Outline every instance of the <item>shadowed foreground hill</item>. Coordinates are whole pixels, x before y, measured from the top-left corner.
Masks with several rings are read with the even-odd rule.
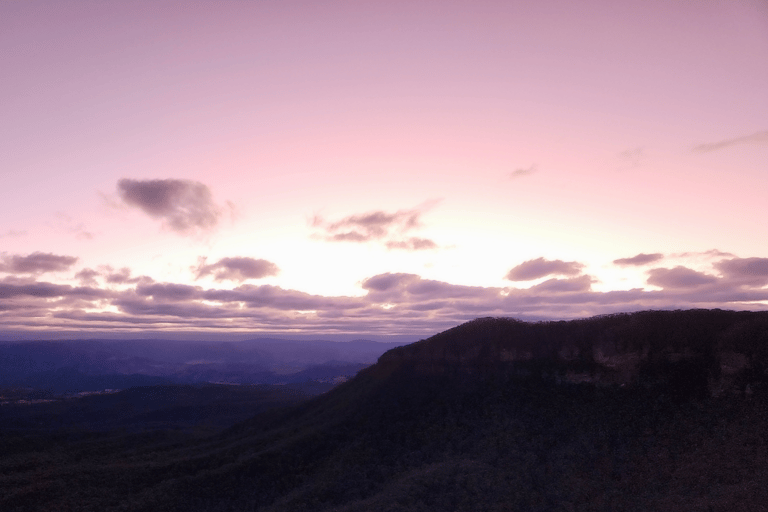
[[[768,446],[765,435],[768,417],[765,369],[768,315],[719,311],[681,312],[646,312],[578,321],[529,324],[507,319],[480,319],[383,355],[377,363],[324,395],[290,408],[261,414],[212,438],[179,440],[162,433],[127,438],[71,438],[44,453],[27,448],[1,460],[0,510],[173,510],[228,511],[563,510],[764,510],[768,499]]]

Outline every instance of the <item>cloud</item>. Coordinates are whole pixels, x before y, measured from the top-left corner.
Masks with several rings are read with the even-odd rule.
[[[686,267],[678,266],[671,269],[665,268],[656,268],[648,271],[647,283],[651,285],[658,286],[667,289],[696,288],[704,285],[715,284],[719,279],[715,276],[696,271]]]
[[[226,257],[213,264],[205,265],[205,258],[202,259],[196,270],[197,274],[196,279],[213,274],[214,280],[219,281],[228,280],[241,282],[247,279],[258,279],[279,274],[277,265],[269,261],[262,259],[256,259],[248,257]]]
[[[749,144],[768,145],[768,129],[745,136],[727,139],[711,143],[707,143],[698,145],[693,148],[693,151],[701,153],[715,151],[736,145]]]
[[[530,292],[541,293],[560,293],[587,292],[591,290],[591,284],[596,281],[592,276],[585,275],[574,278],[566,279],[549,279],[529,289]]]
[[[519,168],[512,171],[507,175],[511,179],[515,179],[519,178],[533,174],[538,170],[536,165],[534,164],[527,168]]]
[[[101,275],[101,273],[90,268],[86,268],[76,273],[74,277],[79,280],[82,284],[90,286],[96,286],[98,281],[94,278]]]
[[[124,267],[117,271],[115,271],[110,267],[104,267],[109,273],[105,277],[105,281],[110,284],[133,284],[146,281],[150,279],[144,276],[131,278],[131,269]]]
[[[637,255],[632,257],[624,258],[613,260],[613,264],[621,266],[639,266],[644,265],[661,260],[664,256],[660,253],[655,253],[649,254],[641,253]]]
[[[538,259],[529,260],[522,263],[511,269],[505,277],[509,281],[526,281],[533,280],[550,275],[557,275],[574,276],[580,274],[585,265],[574,261],[568,262],[560,260],[547,260],[543,258],[536,258]]]
[[[7,238],[5,237],[16,238],[21,237],[27,235],[27,231],[14,230],[12,229],[10,230],[9,230],[4,233],[0,233],[0,238]]]
[[[4,256],[2,262],[0,262],[0,271],[8,273],[18,273],[39,274],[49,272],[65,271],[75,264],[78,259],[77,257],[58,255],[47,253],[36,252],[25,256],[15,255],[8,257]]]
[[[315,215],[310,224],[324,231],[323,238],[328,241],[337,242],[350,242],[363,243],[373,241],[382,241],[388,249],[401,249],[413,251],[438,248],[437,244],[428,238],[412,237],[402,237],[405,233],[423,227],[421,216],[435,205],[438,201],[430,201],[412,209],[389,212],[379,210],[348,216],[336,221],[326,221],[321,215]]]
[[[203,290],[199,287],[181,284],[167,283],[154,283],[146,285],[140,285],[136,287],[136,294],[140,296],[149,296],[159,300],[187,300],[200,298]]]
[[[97,298],[107,296],[106,292],[95,288],[85,287],[73,287],[69,285],[63,285],[45,282],[33,282],[18,284],[5,281],[0,283],[0,298],[5,299],[21,296],[26,296],[42,298],[51,298],[73,296],[77,296]]]
[[[374,276],[363,281],[362,284],[363,289],[381,292],[393,289],[413,281],[421,278],[418,275],[405,273],[387,273]]]
[[[388,249],[403,249],[413,251],[435,249],[438,247],[436,243],[430,239],[415,237],[411,237],[405,240],[389,241],[385,244]]]
[[[768,284],[768,258],[763,258],[753,257],[751,258],[734,258],[720,261],[714,264],[715,269],[722,273],[725,278],[744,284],[752,286],[763,286]]]
[[[211,193],[208,187],[202,183],[186,180],[167,179],[161,180],[141,180],[121,179],[118,183],[118,192],[121,198],[127,205],[137,207],[152,218],[162,220],[165,226],[180,234],[189,234],[194,232],[211,230],[216,227],[222,210],[213,202]]]

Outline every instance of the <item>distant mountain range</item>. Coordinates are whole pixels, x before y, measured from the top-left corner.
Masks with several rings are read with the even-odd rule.
[[[271,407],[247,420],[208,436],[164,432],[131,434],[65,431],[30,435],[6,431],[0,439],[0,461],[0,510],[262,511],[374,512],[443,510],[460,511],[697,511],[766,510],[768,471],[768,313],[693,310],[689,311],[650,311],[563,322],[528,323],[502,318],[477,319],[424,340],[387,351],[376,362],[327,392],[286,408]],[[200,396],[226,393],[226,385],[200,391],[184,391],[183,406]],[[169,414],[154,409],[145,414],[154,421],[168,421]],[[184,406],[173,414],[190,414]],[[135,392],[120,400],[136,400]]]
[[[376,362],[377,358],[388,349],[402,344],[359,340],[344,342],[317,340],[291,340],[266,338],[245,341],[203,342],[168,340],[83,340],[0,342],[0,387],[28,387],[62,393],[71,393],[162,384],[190,384],[206,382],[221,382],[243,384],[268,384],[302,382],[310,380],[336,382],[355,375],[360,369]]]

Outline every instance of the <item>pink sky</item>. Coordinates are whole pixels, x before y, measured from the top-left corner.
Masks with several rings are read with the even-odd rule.
[[[475,317],[568,318],[652,308],[768,309],[768,93],[768,3],[757,1],[328,2],[260,1],[244,2],[0,1],[0,138],[0,332],[101,333],[130,336],[138,332],[431,334]]]

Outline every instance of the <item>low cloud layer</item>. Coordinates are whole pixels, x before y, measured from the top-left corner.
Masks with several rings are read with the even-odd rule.
[[[262,259],[256,259],[248,257],[226,257],[212,264],[205,264],[205,259],[202,260],[199,266],[195,268],[196,275],[196,279],[210,275],[212,275],[215,281],[222,281],[226,280],[240,282],[249,279],[260,279],[265,277],[277,275],[279,272],[277,265],[269,261]]]
[[[390,212],[380,210],[351,215],[335,221],[329,221],[319,215],[314,217],[312,221],[312,226],[321,230],[323,239],[334,242],[351,242],[362,243],[375,241],[382,243],[388,248],[414,251],[438,248],[438,244],[427,238],[409,236],[410,232],[423,226],[421,219],[422,215],[434,206],[437,202],[429,202],[415,208]]]
[[[267,284],[259,285],[240,282],[270,275],[278,270],[269,261],[240,257],[223,258],[208,265],[203,260],[195,270],[218,281],[241,281],[231,289],[202,281],[198,284],[153,281],[149,277],[133,278],[129,269],[85,268],[73,274],[80,286],[50,282],[30,273],[9,274],[0,279],[0,330],[101,331],[117,330],[128,333],[169,330],[195,332],[283,332],[328,333],[411,334],[429,335],[474,318],[484,316],[509,316],[528,320],[573,318],[646,309],[716,308],[731,309],[768,309],[768,258],[740,258],[711,252],[702,254],[713,259],[689,258],[695,268],[683,265],[642,269],[638,265],[661,260],[653,255],[635,255],[625,269],[630,273],[644,272],[648,287],[609,291],[595,291],[596,277],[583,273],[584,266],[577,262],[538,258],[518,264],[507,276],[524,283],[505,286],[470,286],[426,278],[414,273],[382,273],[362,279],[357,296],[323,296]],[[532,286],[524,281],[546,278]],[[663,258],[674,261],[674,254]]]
[[[649,254],[641,253],[637,255],[632,257],[616,259],[612,263],[619,266],[640,266],[656,262],[664,258],[663,254],[658,253]]]
[[[117,186],[119,195],[126,205],[138,208],[151,217],[162,221],[166,227],[180,234],[189,234],[201,231],[209,231],[216,227],[222,210],[213,201],[211,192],[207,186],[201,183],[187,180],[166,179],[156,180],[142,180],[120,179]]]
[[[523,262],[510,270],[505,278],[511,281],[526,281],[538,279],[550,275],[574,276],[581,273],[584,265],[574,261],[568,262],[560,260],[547,260],[543,258],[538,258]]]
[[[49,272],[56,272],[65,271],[69,269],[77,262],[78,258],[70,256],[60,255],[49,253],[36,252],[25,256],[17,255],[3,256],[0,262],[0,272],[19,274],[39,274]]]
[[[763,145],[768,145],[768,130],[763,130],[749,135],[722,140],[710,143],[701,144],[694,147],[692,151],[701,153],[715,151],[738,145],[754,144]]]

